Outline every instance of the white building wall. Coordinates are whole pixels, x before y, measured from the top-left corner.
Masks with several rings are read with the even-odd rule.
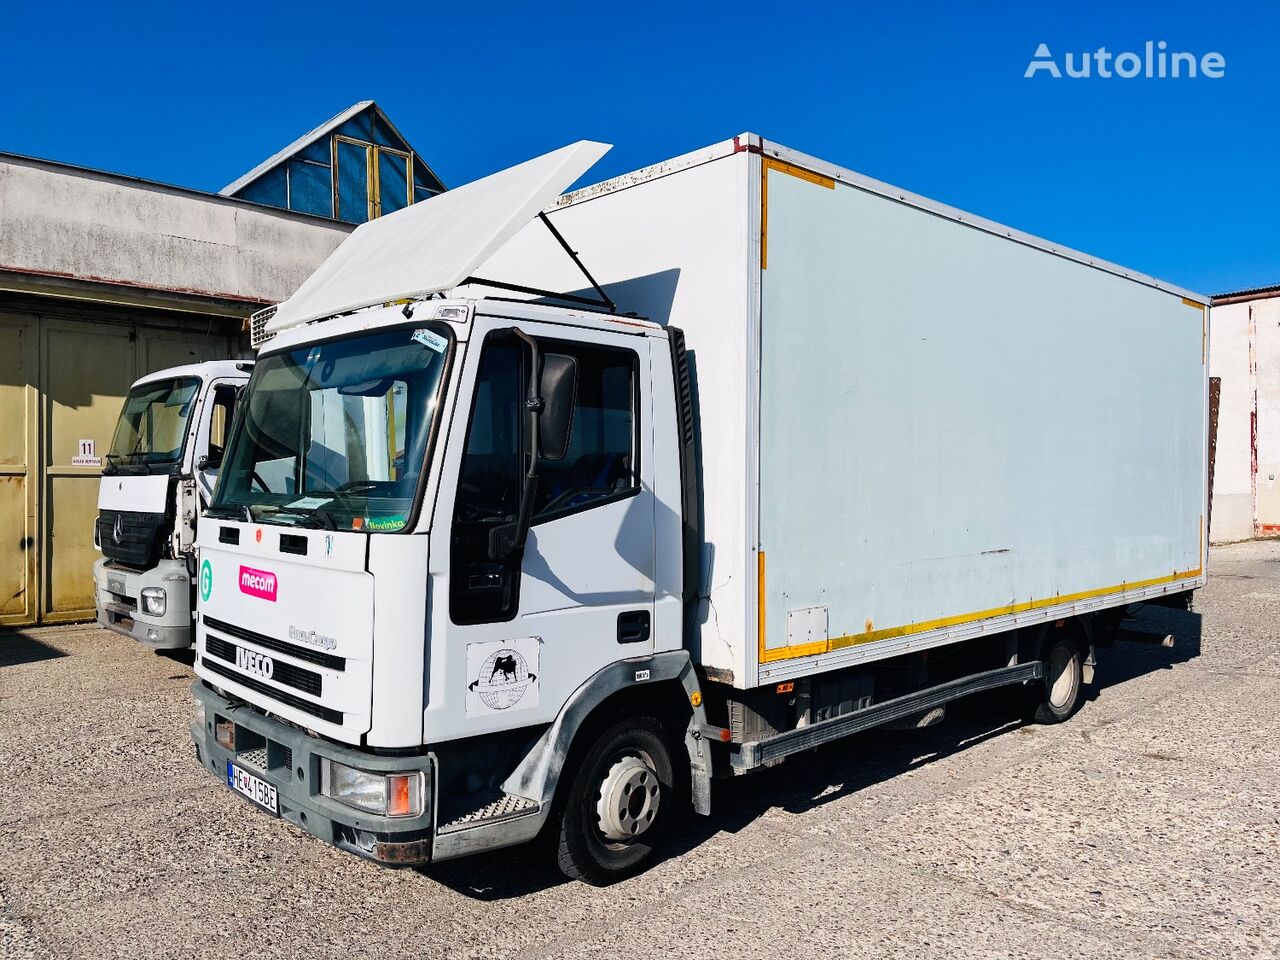
[[[1221,379],[1211,527],[1211,542],[1226,543],[1261,536],[1280,536],[1280,297],[1273,296],[1212,307],[1210,318],[1210,375]]]
[[[1257,414],[1256,447],[1255,507],[1254,514],[1255,536],[1280,536],[1280,299],[1270,298],[1250,302],[1248,326],[1253,339],[1255,401]]]

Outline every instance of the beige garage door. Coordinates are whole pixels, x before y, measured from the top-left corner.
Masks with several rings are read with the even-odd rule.
[[[42,396],[44,415],[43,459],[45,479],[43,564],[44,580],[42,619],[47,622],[93,617],[92,566],[98,556],[92,542],[100,471],[98,466],[76,466],[71,461],[79,455],[82,441],[92,441],[99,459],[106,454],[125,395],[136,376],[138,350],[133,329],[123,325],[86,323],[42,318]]]
[[[41,346],[44,422],[44,525],[43,560],[44,584],[41,618],[45,623],[93,618],[92,566],[99,555],[92,542],[100,471],[98,467],[73,465],[82,441],[93,440],[99,458],[108,451],[119,413],[131,382],[144,374],[173,366],[229,356],[227,339],[198,332],[188,333],[146,327],[42,318]]]
[[[0,314],[0,624],[23,624],[34,620],[38,609],[36,495],[36,385],[38,365],[36,326],[31,318]]]

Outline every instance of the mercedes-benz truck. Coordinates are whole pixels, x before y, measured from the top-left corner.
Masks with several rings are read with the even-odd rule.
[[[568,875],[604,883],[642,867],[684,811],[709,812],[712,778],[746,773],[872,726],[932,723],[955,698],[1007,686],[1034,721],[1066,721],[1127,610],[1137,603],[1183,604],[1206,579],[1206,298],[746,134],[563,196],[608,147],[581,142],[360,226],[292,296],[255,323],[260,351],[209,511],[200,527],[194,739],[200,762],[261,812],[381,864],[421,864],[544,838]]]
[[[239,393],[249,379],[251,361],[214,361],[157,371],[138,380],[129,390],[102,470],[94,541],[103,556],[94,565],[96,614],[99,624],[158,650],[189,648],[194,641],[195,537],[199,515],[210,499]]]

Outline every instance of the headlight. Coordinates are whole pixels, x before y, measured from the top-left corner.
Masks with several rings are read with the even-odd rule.
[[[423,802],[425,791],[423,772],[383,774],[358,770],[327,758],[321,758],[322,794],[356,809],[383,816],[408,817],[422,815],[424,808]]]
[[[143,612],[148,615],[155,616],[163,616],[167,608],[167,596],[164,588],[148,587],[142,589],[141,596]]]

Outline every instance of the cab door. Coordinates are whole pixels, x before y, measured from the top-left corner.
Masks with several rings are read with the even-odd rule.
[[[505,327],[478,329],[469,346],[458,428],[451,432],[433,530],[431,668],[427,708],[428,740],[448,730],[473,733],[550,721],[576,688],[608,663],[653,652],[655,546],[648,338],[576,329],[568,340],[564,328],[520,322],[519,329],[538,340],[542,353],[571,357],[575,370],[574,407],[564,456],[539,460],[530,531],[522,555],[496,558],[489,547],[495,530],[516,521],[528,458],[526,397],[530,351]]]
[[[206,398],[201,410],[201,420],[195,432],[195,440],[188,454],[191,471],[197,481],[201,512],[212,499],[240,393],[247,381],[240,379],[217,379],[205,387]]]

